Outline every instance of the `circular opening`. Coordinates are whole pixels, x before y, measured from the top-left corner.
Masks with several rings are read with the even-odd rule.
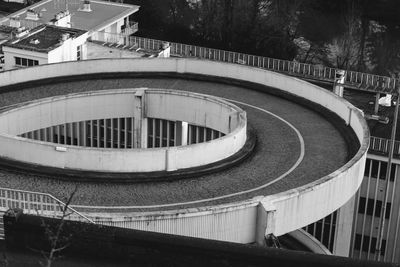
[[[175,90],[136,88],[86,92],[36,100],[7,110],[0,114],[0,123],[1,139],[8,139],[8,145],[0,153],[1,157],[27,163],[56,168],[85,171],[126,173],[167,172],[199,167],[217,162],[232,156],[243,148],[247,139],[246,114],[242,109],[217,97]]]

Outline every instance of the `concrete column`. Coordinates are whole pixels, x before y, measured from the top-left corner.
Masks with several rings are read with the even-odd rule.
[[[259,245],[264,246],[265,244],[265,239],[266,235],[273,233],[275,228],[275,215],[276,209],[270,201],[262,200],[259,204],[257,208],[256,231],[256,243]]]
[[[353,222],[354,217],[355,201],[355,195],[349,201],[338,210],[336,222],[335,238],[334,242],[333,253],[334,255],[348,257],[350,252],[351,246],[351,241]]]
[[[128,143],[128,118],[124,118],[124,142],[123,146],[126,150],[127,149]]]
[[[186,122],[182,122],[181,133],[181,145],[183,145],[183,146],[188,144],[188,123]]]
[[[145,90],[139,90],[135,93],[134,108],[134,115],[133,113],[134,121],[133,125],[134,127],[133,131],[134,139],[134,145],[132,145],[136,148],[147,148],[147,121],[145,109]]]
[[[100,119],[96,120],[97,126],[96,135],[97,133],[96,137],[97,135],[97,148],[100,148],[100,141],[101,137],[100,130],[100,120],[98,120]]]
[[[344,70],[336,70],[335,73],[335,78],[333,92],[341,97],[343,97],[343,93],[344,87],[343,85],[345,81],[346,73]]]
[[[104,143],[103,141],[104,145],[103,148],[107,148],[107,137],[108,139],[107,132],[107,119],[104,119],[103,122],[103,137]]]
[[[187,145],[188,143],[188,122],[178,121],[176,123],[175,136],[175,140],[176,138],[175,144],[176,146]]]
[[[377,93],[375,97],[375,103],[374,110],[374,114],[377,115],[379,111],[379,105],[380,93]]]
[[[148,146],[148,119],[146,118],[142,118],[141,125],[141,148],[147,148]]]
[[[81,124],[80,129],[80,133],[79,131],[80,137],[80,141],[81,141],[79,145],[84,146],[86,147],[87,131],[86,132],[87,126],[87,121],[83,121],[79,124]]]
[[[95,129],[94,124],[94,120],[90,120],[89,123],[90,121],[90,143],[89,147],[94,147],[94,127]]]

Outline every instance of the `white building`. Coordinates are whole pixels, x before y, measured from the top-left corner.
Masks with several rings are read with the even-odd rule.
[[[86,46],[87,32],[82,30],[59,27],[51,25],[43,25],[36,28],[29,33],[20,38],[14,39],[4,44],[3,43],[4,62],[4,70],[9,70],[15,68],[32,66],[65,61],[80,60],[86,59]]]
[[[129,35],[137,31],[137,23],[130,21],[129,17],[139,10],[139,6],[95,0],[89,1],[70,0],[66,1],[62,0],[43,0],[39,2],[11,14],[0,20],[0,24],[10,24],[12,19],[20,20],[21,26],[29,28],[34,28],[42,24],[46,24],[50,23],[55,19],[56,15],[67,10],[71,13],[71,18],[69,27],[88,31],[90,36],[95,33],[99,32],[104,33],[124,35]]]

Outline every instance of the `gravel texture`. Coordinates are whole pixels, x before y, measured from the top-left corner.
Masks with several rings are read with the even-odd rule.
[[[210,198],[250,189],[265,184],[287,171],[298,159],[300,152],[300,143],[294,131],[281,121],[265,113],[246,106],[241,106],[247,113],[248,121],[255,130],[257,135],[257,145],[251,157],[239,165],[226,171],[193,179],[188,179],[170,182],[131,184],[81,183],[62,181],[52,178],[0,169],[0,186],[49,193],[60,199],[65,199],[77,184],[78,189],[72,204],[106,206],[149,205],[184,202]],[[346,142],[336,127],[319,114],[303,106],[276,96],[236,86],[219,83],[171,78],[157,78],[153,79],[137,78],[128,78],[124,79],[103,79],[57,83],[18,90],[0,94],[0,107],[39,98],[76,92],[116,88],[142,87],[176,89],[208,94],[244,102],[268,110],[288,121],[299,130],[305,141],[305,157],[299,166],[285,178],[264,189],[251,193],[214,202],[196,204],[201,206],[217,203],[225,203],[261,195],[266,195],[280,192],[312,182],[336,170],[345,164],[349,155]],[[165,209],[188,208],[194,205],[179,205]]]

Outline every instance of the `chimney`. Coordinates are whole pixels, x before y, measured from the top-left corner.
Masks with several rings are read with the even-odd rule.
[[[55,14],[54,18],[49,22],[49,24],[61,27],[66,27],[70,28],[71,26],[71,15],[69,11],[67,10],[65,11],[60,11],[59,13]]]
[[[34,39],[32,39],[28,42],[31,44],[32,44],[36,45],[40,43],[40,40],[36,38]]]
[[[29,30],[24,27],[20,27],[18,28],[17,29],[15,35],[16,38],[20,38],[28,34],[29,32]]]
[[[91,12],[92,11],[91,8],[90,1],[88,0],[84,0],[83,4],[83,8],[79,9],[79,11],[87,12]]]
[[[70,36],[70,34],[68,33],[63,33],[61,36],[61,41],[63,42],[67,40]]]
[[[15,17],[11,18],[10,19],[10,26],[16,28],[22,27],[21,26],[21,22],[19,18],[13,18]]]
[[[31,9],[28,9],[26,13],[26,19],[29,20],[39,20],[39,16],[38,13]]]

